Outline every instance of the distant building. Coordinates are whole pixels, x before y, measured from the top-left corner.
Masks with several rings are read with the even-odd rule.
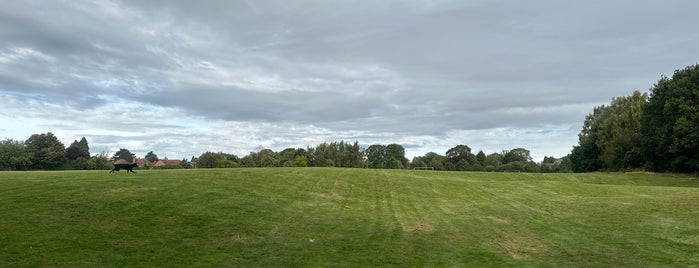
[[[164,166],[177,165],[181,164],[181,160],[170,160],[166,157],[163,159],[159,160],[152,165],[158,167]]]

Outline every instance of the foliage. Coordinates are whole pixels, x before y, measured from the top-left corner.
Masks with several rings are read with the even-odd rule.
[[[6,139],[0,142],[0,170],[28,170],[31,166],[30,154],[27,149],[24,142],[10,139]]]
[[[107,170],[112,168],[113,167],[106,153],[101,153],[90,157],[88,164],[88,169],[95,170]]]
[[[378,144],[375,144],[368,147],[365,151],[365,153],[369,169],[370,168],[385,168],[386,166],[387,155],[386,154],[386,146]]]
[[[152,163],[158,162],[159,158],[158,157],[153,151],[149,151],[144,158],[148,161]]]
[[[609,106],[603,105],[594,108],[593,112],[586,117],[579,139],[578,145],[574,147],[571,156],[573,171],[578,172],[587,172],[602,169],[615,170],[639,168],[643,165],[644,160],[641,153],[642,138],[641,133],[641,120],[644,108],[647,102],[647,94],[642,94],[638,91],[634,91],[630,96],[614,98]]]
[[[631,96],[614,98],[611,103],[607,108],[604,119],[600,122],[597,139],[597,144],[600,149],[600,157],[606,169],[617,170],[631,168],[639,168],[643,166],[643,158],[641,154],[641,118],[643,109],[647,102],[648,94],[642,94],[637,90]]]
[[[446,151],[446,156],[448,160],[458,168],[455,170],[466,170],[470,165],[474,163],[475,157],[471,152],[471,148],[466,145],[461,144],[454,147]]]
[[[655,171],[690,172],[699,172],[699,65],[694,65],[676,71],[671,79],[663,76],[651,89],[651,96],[644,110],[641,131],[644,139],[642,149],[649,169]]]
[[[128,162],[128,163],[132,163],[134,160],[135,156],[136,155],[132,153],[127,149],[123,148],[119,148],[121,149],[115,153],[110,160],[113,162],[116,162],[117,160],[122,159]]]
[[[503,151],[502,164],[506,164],[514,162],[525,162],[523,163],[533,162],[532,158],[530,155],[530,151],[526,149],[522,148],[517,148],[507,151]]]
[[[26,148],[30,155],[31,167],[32,169],[47,170],[53,170],[61,168],[66,162],[65,147],[51,131],[46,133],[38,134],[33,135],[25,141]]]
[[[205,152],[197,158],[191,161],[196,163],[195,166],[199,168],[216,168],[237,167],[241,166],[241,162],[236,155],[220,152],[216,153],[212,152]]]
[[[66,158],[69,160],[75,160],[79,158],[82,158],[87,159],[90,157],[89,146],[87,140],[83,136],[79,143],[76,139],[67,149],[66,147]]]

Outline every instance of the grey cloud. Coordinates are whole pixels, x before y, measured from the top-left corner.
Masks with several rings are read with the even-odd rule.
[[[698,33],[694,29],[699,23],[694,13],[699,7],[696,1],[605,1],[565,2],[544,0],[531,2],[494,1],[128,1],[6,2],[0,12],[0,94],[12,98],[3,114],[22,114],[33,127],[92,135],[101,148],[112,148],[114,144],[138,146],[177,154],[177,146],[193,154],[197,144],[211,150],[253,150],[259,146],[293,146],[335,139],[355,139],[365,143],[390,143],[397,139],[414,151],[450,143],[484,142],[495,146],[503,140],[472,139],[458,135],[480,135],[494,129],[504,129],[525,137],[526,142],[547,150],[557,150],[542,144],[551,129],[580,125],[591,108],[637,89],[646,90],[662,75],[696,62]],[[562,155],[570,147],[560,145],[575,140],[575,130],[557,131],[555,144]],[[227,140],[226,147],[215,143],[228,135],[242,138]],[[143,134],[137,137],[125,130],[130,128]],[[187,123],[160,114],[176,115]],[[209,133],[212,126],[224,134]]]
[[[176,90],[171,90],[165,94],[151,95],[140,99],[154,104],[169,107],[177,107],[189,110],[193,113],[213,119],[221,119],[237,121],[256,120],[275,122],[319,123],[370,117],[376,113],[389,114],[393,112],[382,99],[378,99],[371,95],[355,95],[350,92],[337,92],[333,91],[319,92],[311,92],[295,90],[276,92],[262,92],[230,87],[218,87],[210,88],[190,85]]]

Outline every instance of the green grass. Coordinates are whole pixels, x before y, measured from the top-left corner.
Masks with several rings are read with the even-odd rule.
[[[598,267],[699,266],[699,180],[689,177],[643,174],[553,174],[487,173],[308,168],[256,169],[138,170],[136,174],[112,174],[102,171],[0,172],[0,267],[111,267],[169,267],[178,266],[249,267],[341,267],[396,266],[499,267],[503,266]]]

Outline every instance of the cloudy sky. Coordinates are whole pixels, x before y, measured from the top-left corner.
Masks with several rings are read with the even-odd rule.
[[[565,156],[576,142],[585,116],[597,105],[608,104],[613,97],[630,95],[636,89],[646,92],[663,75],[671,76],[674,70],[699,62],[699,1],[617,1],[601,0],[579,1],[537,0],[533,1],[431,0],[399,1],[234,1],[110,1],[106,0],[26,1],[0,0],[0,138],[25,140],[32,134],[53,132],[67,145],[86,136],[93,153],[111,153],[125,147],[141,157],[153,150],[159,157],[188,158],[212,150],[244,155],[267,147],[276,151],[289,147],[305,147],[333,141],[358,141],[362,145],[398,143],[405,147],[408,158],[431,151],[441,154],[460,143],[488,153],[520,147],[528,148],[537,162],[545,156]]]

